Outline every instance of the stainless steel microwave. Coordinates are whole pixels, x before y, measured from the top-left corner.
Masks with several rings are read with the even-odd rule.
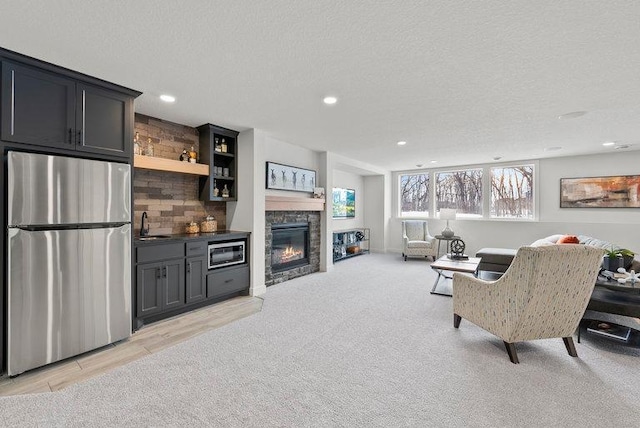
[[[245,241],[233,241],[231,242],[212,243],[208,245],[208,268],[213,269],[245,263]]]

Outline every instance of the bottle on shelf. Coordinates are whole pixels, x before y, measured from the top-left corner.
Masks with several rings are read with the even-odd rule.
[[[143,153],[147,156],[154,156],[154,148],[151,137],[149,137],[147,143],[147,145],[145,149],[145,153]]]
[[[139,155],[141,154],[141,150],[139,142],[139,132],[137,132],[135,133],[134,142],[134,153],[135,155]]]
[[[197,161],[197,154],[194,148],[194,146],[191,146],[191,150],[189,152],[189,162],[192,163],[196,163]]]
[[[214,151],[216,152],[220,152],[222,151],[220,141],[218,137],[217,136],[214,140]]]
[[[223,189],[222,192],[222,197],[226,198],[229,197],[229,190],[227,186],[227,184],[225,184]]]
[[[215,179],[214,181],[214,187],[213,191],[214,197],[218,197],[219,195],[219,189],[217,188],[217,184]]]
[[[181,161],[188,162],[190,157],[186,149],[184,149],[181,154],[179,160]]]
[[[221,152],[223,153],[227,153],[228,147],[226,142],[224,138],[222,138],[221,143]]]

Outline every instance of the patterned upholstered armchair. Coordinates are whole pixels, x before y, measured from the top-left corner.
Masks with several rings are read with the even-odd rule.
[[[485,281],[458,273],[453,274],[453,299],[454,327],[458,328],[463,318],[502,338],[512,363],[519,363],[514,343],[523,341],[562,337],[569,355],[577,357],[572,337],[587,306],[596,281],[603,254],[603,249],[582,245],[565,244],[540,247],[520,247],[511,265],[502,277],[496,281]]]
[[[417,256],[426,257],[431,256],[435,260],[437,250],[436,249],[437,240],[429,234],[427,222],[418,220],[407,220],[402,222],[403,242],[403,255],[405,262],[408,256]]]

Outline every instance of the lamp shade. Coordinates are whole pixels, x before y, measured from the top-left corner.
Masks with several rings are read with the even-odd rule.
[[[454,209],[440,209],[439,219],[444,220],[455,220],[456,218],[456,210]]]

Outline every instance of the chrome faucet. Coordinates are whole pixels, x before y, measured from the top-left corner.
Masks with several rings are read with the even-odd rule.
[[[146,211],[142,213],[141,225],[140,234],[141,238],[149,235],[149,229],[147,212]],[[146,221],[146,228],[145,226],[145,219]]]

